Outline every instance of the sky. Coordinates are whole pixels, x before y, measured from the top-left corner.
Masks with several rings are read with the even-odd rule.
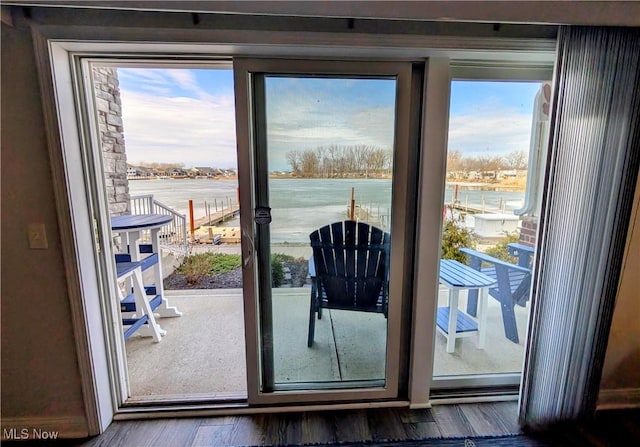
[[[452,81],[451,90],[450,113],[448,145],[449,150],[458,150],[465,156],[492,155],[503,155],[518,150],[529,150],[533,106],[536,94],[540,87],[540,83],[526,82]]]
[[[232,70],[119,68],[118,74],[122,105],[122,115],[126,150],[128,163],[135,165],[141,162],[160,162],[183,163],[187,168],[196,166],[205,167],[236,168],[235,108]]]
[[[271,170],[287,170],[286,153],[292,151],[312,150],[320,146],[338,145],[342,146],[365,145],[392,150],[394,138],[395,88],[395,79],[299,78],[288,77],[267,77],[265,83],[268,161]]]
[[[197,166],[236,168],[235,115],[232,71],[217,69],[180,69],[118,68],[121,96],[125,141],[128,163],[155,162],[183,163],[186,168]],[[265,82],[269,170],[289,170],[285,157],[288,151],[314,149],[318,146],[364,144],[386,149],[392,149],[394,139],[395,81],[391,79],[360,79],[267,76]],[[533,102],[540,84],[523,82],[453,81],[451,91],[449,150],[459,150],[464,156],[489,155],[504,155],[514,150],[528,150]]]

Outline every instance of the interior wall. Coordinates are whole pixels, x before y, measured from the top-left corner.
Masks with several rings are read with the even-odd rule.
[[[13,418],[48,418],[85,420],[80,378],[70,313],[70,308],[48,156],[33,46],[28,28],[24,23],[16,22],[13,27],[2,22],[1,71],[2,105],[1,150],[2,249],[1,297],[2,376],[1,405],[3,425]],[[629,255],[623,275],[610,338],[602,384],[603,388],[640,388],[639,366],[640,328],[637,322],[639,307],[637,273],[640,269],[640,230],[636,219],[628,251]],[[29,249],[26,226],[31,223],[45,223],[49,249]]]
[[[48,418],[54,418],[63,424],[84,421],[85,416],[67,286],[58,227],[55,203],[33,47],[30,32],[24,23],[15,22],[14,28],[2,22],[1,71],[2,102],[1,107],[1,196],[2,210],[1,233],[2,243],[1,272],[1,375],[2,387],[1,392],[2,428],[14,418],[39,418],[46,424]],[[31,223],[45,224],[48,249],[29,249],[27,227]]]
[[[630,225],[628,232],[626,252],[626,258],[623,266],[613,318],[601,381],[601,393],[606,390],[634,390],[636,394],[640,395],[640,326],[638,322],[640,314],[640,253],[640,177],[639,175],[634,202]]]

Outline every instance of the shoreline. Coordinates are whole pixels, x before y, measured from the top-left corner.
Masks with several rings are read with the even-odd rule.
[[[526,192],[526,178],[521,181],[471,182],[467,181],[445,181],[445,187],[450,189],[458,186],[460,190],[497,191],[522,192]],[[391,177],[386,176],[376,177],[351,177],[331,178],[309,177],[300,177],[270,174],[269,179],[298,180],[343,180],[347,181],[358,180],[391,180]],[[129,181],[141,181],[146,180],[150,181],[165,180],[208,180],[215,181],[238,180],[237,176],[217,177],[167,177],[134,177],[126,179]]]

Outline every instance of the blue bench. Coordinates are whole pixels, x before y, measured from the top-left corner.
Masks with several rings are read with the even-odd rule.
[[[135,261],[135,263],[140,265],[143,271],[149,268],[157,263],[159,258],[157,253],[154,253],[139,261]],[[131,258],[132,259],[130,254],[115,254],[116,265],[121,264],[123,265],[127,263],[132,263]]]
[[[117,272],[119,278],[125,272],[139,266],[143,272],[158,262],[158,253],[154,253],[140,261],[132,262],[129,254],[115,254]],[[155,310],[162,302],[162,296],[156,294],[156,286],[145,286],[144,288],[147,296],[154,296],[149,301],[152,310]],[[136,312],[135,299],[135,295],[132,292],[120,301],[121,309],[122,312]],[[141,253],[152,253],[149,251],[144,251],[141,244]]]
[[[120,307],[123,314],[122,322],[124,329],[124,339],[127,340],[138,330],[143,327],[149,326],[151,322],[149,316],[144,313],[137,312],[135,291],[131,289],[131,293],[120,299]],[[130,254],[115,254],[116,266],[116,272],[118,281],[122,281],[129,276],[138,268],[143,271],[149,268],[158,262],[158,254],[153,254],[139,261],[132,261]],[[149,306],[151,311],[155,310],[162,302],[162,295],[156,295],[156,286],[143,286],[145,296],[154,296],[148,300]]]
[[[518,264],[519,266],[531,269],[532,268],[532,264],[534,252],[534,248],[533,247],[518,243],[508,243],[507,247],[509,254],[518,258]]]
[[[532,274],[530,268],[509,263],[472,249],[464,248],[460,250],[467,255],[471,267],[496,280],[497,286],[489,289],[489,295],[496,299],[501,305],[505,337],[515,343],[519,343],[519,339],[515,315],[515,304],[524,307],[529,298]],[[474,316],[477,312],[477,292],[470,290],[467,306],[467,314]]]

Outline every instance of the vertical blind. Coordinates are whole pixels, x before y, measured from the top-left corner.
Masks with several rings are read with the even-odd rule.
[[[538,241],[532,313],[521,392],[520,424],[529,427],[542,426],[556,421],[581,419],[592,415],[595,409],[603,361],[611,322],[640,156],[640,30],[631,28],[567,27],[560,28],[554,87],[554,97],[543,209]]]

